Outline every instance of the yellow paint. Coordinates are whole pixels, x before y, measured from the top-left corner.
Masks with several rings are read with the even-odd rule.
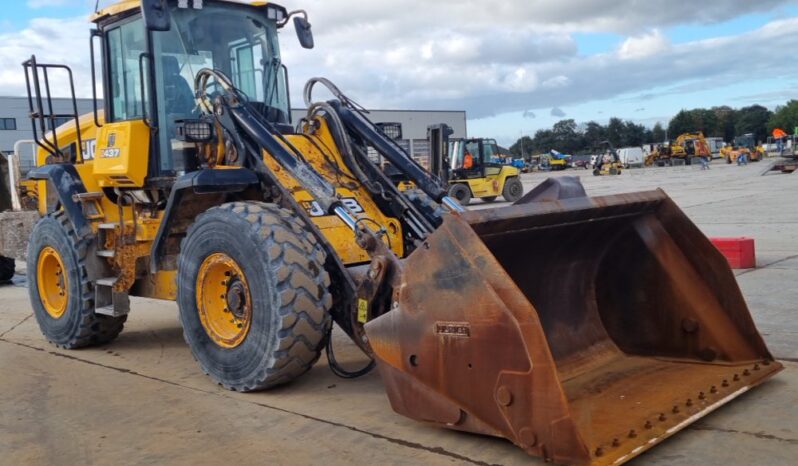
[[[37,282],[40,299],[46,312],[54,319],[59,319],[65,313],[68,303],[68,288],[69,284],[64,265],[59,253],[53,247],[47,246],[40,251],[37,263]]]
[[[97,139],[93,174],[100,187],[143,187],[148,169],[150,130],[143,120],[132,120],[123,122],[109,123],[104,125],[100,128]]]
[[[98,22],[101,20],[127,12],[131,10],[140,8],[141,2],[140,0],[123,0],[108,6],[93,14],[89,18],[91,22]],[[250,3],[252,6],[261,7],[269,4],[270,2],[257,0]],[[218,0],[216,1],[231,3],[241,5],[240,1],[234,0]]]
[[[336,191],[340,198],[355,200],[363,210],[362,214],[355,212],[356,218],[374,220],[363,223],[374,230],[378,229],[377,225],[386,229],[385,241],[398,256],[404,256],[404,248],[401,224],[397,219],[384,215],[372,199],[370,193],[356,182],[354,177],[346,166],[324,120],[319,119],[319,129],[312,135],[287,135],[287,139],[302,153],[305,158],[325,179],[336,187]],[[354,239],[354,233],[337,216],[324,215],[312,217],[312,221],[321,231],[341,259],[346,265],[366,262],[370,260],[367,252],[357,245]],[[310,203],[312,196],[302,188],[297,181],[278,164],[269,154],[264,152],[264,162],[275,174],[279,180],[293,195],[297,202],[311,212],[314,208]],[[328,152],[327,157],[336,163],[342,175],[336,171],[314,144],[308,139],[313,138],[319,146]]]
[[[207,257],[200,266],[195,287],[196,291],[196,302],[201,323],[209,337],[218,345],[224,348],[234,348],[240,345],[245,339],[251,326],[252,316],[252,302],[248,284],[242,270],[234,260],[225,254],[221,253],[214,253]],[[239,286],[243,291],[241,305],[235,309],[228,309],[228,294],[233,286]]]
[[[505,165],[500,167],[486,167],[485,178],[478,178],[459,180],[451,180],[449,184],[460,183],[464,183],[468,184],[474,198],[480,198],[498,196],[502,194],[506,182],[508,178],[519,176],[520,170],[515,167]]]
[[[358,300],[358,305],[357,322],[364,324],[368,321],[368,302],[366,299],[360,298]]]

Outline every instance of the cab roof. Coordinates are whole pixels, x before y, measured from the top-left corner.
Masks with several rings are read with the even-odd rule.
[[[120,0],[92,14],[89,18],[91,22],[97,22],[103,19],[121,14],[135,9],[139,9],[141,5],[141,0]],[[270,2],[259,0],[250,1],[244,0],[212,0],[218,2],[223,3],[244,4],[259,7],[267,5]]]

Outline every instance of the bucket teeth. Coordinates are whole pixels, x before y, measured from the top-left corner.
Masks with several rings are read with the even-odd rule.
[[[661,190],[595,198],[584,197],[573,183],[550,183],[509,207],[446,216],[442,226],[427,239],[428,248],[418,249],[403,261],[400,285],[394,290],[398,305],[364,326],[394,410],[406,416],[456,429],[505,437],[529,453],[562,464],[615,464],[625,462],[780,371],[781,365],[773,360],[757,331],[725,259]]]

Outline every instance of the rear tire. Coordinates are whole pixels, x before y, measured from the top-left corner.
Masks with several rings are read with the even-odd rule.
[[[458,201],[462,206],[466,206],[470,203],[472,196],[469,186],[464,183],[458,183],[452,185],[449,189],[448,195]]]
[[[178,304],[185,338],[193,354],[205,373],[226,388],[239,391],[261,390],[289,382],[308,371],[318,359],[325,344],[331,325],[329,310],[332,304],[329,275],[323,268],[326,256],[322,245],[294,213],[271,204],[252,202],[234,202],[212,208],[197,217],[183,241],[178,261]],[[202,320],[199,308],[203,305],[203,316],[210,316],[202,299],[204,277],[200,273],[208,259],[219,254],[229,257],[241,271],[247,288],[243,301],[249,308],[249,321],[243,335],[234,345],[222,345],[212,331],[213,326]],[[223,306],[227,316],[232,317],[229,299]]]
[[[519,178],[515,177],[506,180],[502,191],[502,195],[506,201],[511,202],[515,202],[520,199],[523,195],[523,185]]]
[[[9,258],[0,256],[0,282],[8,281],[12,279],[15,271],[15,262],[13,258]]]
[[[53,344],[64,349],[71,349],[108,343],[116,338],[122,330],[127,316],[113,317],[94,313],[94,286],[89,280],[86,265],[86,260],[89,249],[89,240],[78,237],[72,227],[71,223],[63,212],[56,212],[41,219],[35,226],[30,238],[27,255],[28,291],[36,319],[43,334]],[[60,263],[58,272],[63,278],[58,281],[44,269],[40,270],[39,264],[55,265]],[[60,282],[63,295],[45,299],[48,295],[47,290],[57,290]],[[54,259],[48,260],[41,259],[45,255],[49,255]],[[57,309],[60,301],[63,305],[63,309]]]

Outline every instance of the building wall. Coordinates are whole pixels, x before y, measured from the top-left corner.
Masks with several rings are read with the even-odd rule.
[[[429,150],[427,139],[427,126],[444,123],[450,126],[453,130],[452,138],[467,138],[466,111],[439,111],[417,110],[373,110],[366,116],[375,123],[400,123],[402,127],[402,138],[398,143],[424,166],[428,166]],[[305,109],[292,109],[292,120],[296,122],[307,113]],[[379,161],[377,154],[372,151],[370,155]]]
[[[13,151],[14,145],[17,141],[22,140],[32,139],[33,137],[31,121],[29,117],[29,105],[27,97],[0,97],[0,119],[14,119],[17,130],[6,130],[2,129],[3,125],[0,125],[0,152],[9,153]],[[73,112],[72,100],[67,98],[53,98],[53,113],[64,114]],[[93,104],[91,99],[78,99],[78,113],[82,115],[93,111]]]
[[[390,110],[373,110],[366,116],[376,123],[400,123],[402,127],[402,140],[398,142],[421,163],[426,164],[429,153],[429,148],[426,140],[427,136],[427,127],[434,124],[447,123],[454,131],[452,137],[462,138],[467,137],[466,111]],[[14,145],[17,141],[33,138],[29,116],[29,109],[27,97],[0,97],[0,119],[8,118],[14,120],[16,124],[16,130],[6,130],[0,129],[0,152],[9,153],[13,151]],[[59,98],[53,98],[54,113],[68,113],[72,111],[71,99]],[[77,99],[79,115],[93,112],[93,104],[91,99]],[[307,113],[305,109],[292,109],[292,121],[297,121]],[[102,100],[97,104],[102,107]]]

